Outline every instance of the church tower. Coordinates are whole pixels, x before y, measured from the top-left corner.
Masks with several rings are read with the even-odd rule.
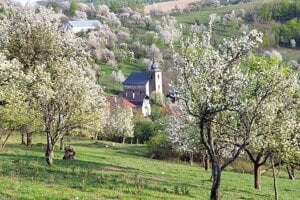
[[[150,93],[154,91],[161,94],[163,93],[162,84],[162,72],[159,68],[157,62],[156,64],[155,59],[153,59],[153,61],[149,70],[148,69],[149,75],[149,87]]]

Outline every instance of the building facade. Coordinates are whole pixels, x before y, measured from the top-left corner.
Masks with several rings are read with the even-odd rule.
[[[138,107],[142,107],[145,97],[149,97],[150,96],[152,92],[163,94],[162,79],[162,73],[157,64],[153,59],[153,62],[149,70],[148,70],[144,72],[135,72],[131,73],[123,83],[124,89],[123,95],[122,96],[132,103],[138,106]]]
[[[72,30],[72,32],[77,33],[83,31],[93,30],[101,27],[101,23],[97,20],[77,20],[75,21],[69,21],[64,24],[64,29],[67,30]]]

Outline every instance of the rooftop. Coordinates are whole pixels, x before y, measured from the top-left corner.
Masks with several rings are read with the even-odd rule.
[[[132,72],[123,83],[123,85],[145,85],[149,80],[149,76],[148,72]]]
[[[114,97],[110,99],[110,105],[113,106],[117,105],[117,104],[122,106],[124,108],[136,108],[136,105],[134,104],[122,97]]]
[[[75,21],[68,21],[69,24],[73,27],[87,27],[96,26],[100,26],[101,22],[100,24],[100,21],[96,20],[77,20]]]

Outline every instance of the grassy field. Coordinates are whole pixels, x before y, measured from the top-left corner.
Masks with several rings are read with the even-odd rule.
[[[222,15],[226,13],[230,13],[233,9],[234,10],[238,11],[239,9],[243,9],[246,11],[250,9],[256,9],[262,6],[264,3],[280,1],[278,0],[259,0],[251,2],[238,4],[223,6],[222,6],[215,8],[207,7],[199,10],[181,14],[177,15],[176,14],[176,18],[179,23],[186,24],[194,24],[196,18],[197,19],[201,20],[199,21],[205,23],[208,21],[209,17],[212,13],[215,13],[219,15]]]
[[[210,173],[199,166],[192,166],[182,163],[177,163],[169,161],[160,161],[147,158],[147,148],[143,145],[127,145],[115,144],[108,142],[81,141],[79,140],[69,141],[66,143],[75,147],[77,156],[75,160],[66,161],[62,160],[63,152],[59,150],[55,151],[55,161],[54,166],[47,166],[43,158],[45,146],[43,143],[35,143],[32,147],[28,147],[19,145],[19,141],[12,139],[5,149],[0,149],[0,199],[52,199],[128,199],[176,199],[180,200],[189,199],[208,199],[210,185]],[[255,200],[260,199],[273,199],[272,182],[271,177],[264,176],[262,180],[263,184],[262,191],[257,191],[252,188],[252,176],[248,174],[229,172],[223,172],[221,191],[221,195],[222,199],[251,199]],[[281,199],[297,199],[300,194],[299,186],[300,180],[291,181],[284,177],[279,179],[279,190]],[[37,139],[35,137],[34,142],[41,142],[43,138]]]

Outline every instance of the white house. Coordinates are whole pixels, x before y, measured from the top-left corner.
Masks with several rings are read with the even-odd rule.
[[[100,21],[96,20],[77,20],[75,21],[69,21],[64,24],[64,29],[67,30],[71,30],[75,33],[77,33],[81,31],[93,30],[94,29],[101,27],[101,25]]]
[[[150,98],[147,96],[146,96],[143,101],[142,108],[142,112],[144,116],[145,117],[149,117],[147,116],[151,115],[151,111]]]

